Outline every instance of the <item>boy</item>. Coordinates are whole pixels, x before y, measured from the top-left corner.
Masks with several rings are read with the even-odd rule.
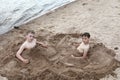
[[[31,49],[35,47],[37,42],[39,44],[43,46],[41,47],[48,47],[41,42],[38,42],[34,37],[35,32],[33,31],[28,31],[26,36],[26,40],[21,46],[17,52],[16,55],[16,57],[24,63],[29,63],[29,60],[22,57],[21,55],[23,51],[23,50],[27,49]]]
[[[81,53],[82,55],[83,60],[84,59],[87,58],[88,51],[90,47],[89,44],[90,34],[87,32],[86,32],[82,34],[82,41],[77,48],[77,49],[80,55]],[[77,57],[73,55],[70,55],[74,58],[78,58],[79,59],[81,57]]]

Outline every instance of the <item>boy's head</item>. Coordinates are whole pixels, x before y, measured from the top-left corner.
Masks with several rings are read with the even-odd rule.
[[[86,44],[90,43],[89,42],[90,34],[87,32],[86,32],[82,34],[82,41]]]
[[[27,32],[26,37],[27,40],[32,41],[34,38],[35,32],[32,30],[31,30]]]

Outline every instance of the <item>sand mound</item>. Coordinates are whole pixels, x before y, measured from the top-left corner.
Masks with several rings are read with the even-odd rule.
[[[45,36],[38,36],[37,39],[39,40],[48,41],[46,42],[50,44],[49,45],[48,49],[42,48],[42,47],[38,45],[33,49],[29,51],[25,51],[23,52],[23,56],[29,59],[30,59],[30,64],[24,64],[17,59],[14,56],[16,52],[21,44],[23,40],[20,38],[13,43],[9,43],[9,48],[4,46],[5,50],[0,50],[4,53],[0,55],[1,62],[0,60],[1,67],[0,65],[0,74],[3,76],[8,77],[9,80],[80,80],[80,79],[84,80],[88,80],[92,79],[93,80],[97,80],[102,77],[106,75],[104,74],[109,74],[113,72],[111,71],[117,67],[117,62],[114,58],[115,54],[115,52],[107,48],[101,43],[91,43],[91,48],[88,55],[88,59],[84,60],[85,59],[75,59],[71,57],[71,54],[77,54],[76,47],[76,46],[72,44],[72,43],[80,41],[81,37],[78,37],[82,34],[56,34],[56,35],[49,36],[51,35]],[[68,64],[73,64],[74,66],[65,65]],[[47,40],[46,38],[47,36]]]

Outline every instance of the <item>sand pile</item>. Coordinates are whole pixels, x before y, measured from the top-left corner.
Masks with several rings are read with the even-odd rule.
[[[90,42],[91,47],[88,55],[88,59],[84,60],[85,59],[77,59],[77,60],[71,57],[71,54],[73,54],[77,53],[76,48],[76,46],[72,44],[78,41],[79,43],[81,39],[80,35],[82,35],[77,33],[73,34],[54,34],[50,35],[49,33],[42,33],[45,34],[41,36],[37,36],[36,38],[41,41],[46,42],[49,46],[47,49],[42,47],[38,45],[33,49],[29,51],[25,51],[23,52],[23,56],[31,60],[29,64],[24,64],[21,62],[16,58],[15,59],[15,54],[23,41],[24,41],[24,39],[20,37],[14,36],[15,37],[8,40],[7,41],[7,37],[1,37],[1,44],[2,46],[0,52],[2,52],[2,54],[0,54],[0,60],[1,58],[0,65],[0,73],[1,75],[6,77],[10,80],[81,80],[79,79],[86,80],[90,80],[90,79],[94,80],[98,80],[108,74],[111,74],[114,69],[116,69],[118,62],[114,59],[115,53],[114,51],[109,49],[103,44],[94,42],[94,40],[91,40],[91,44]],[[65,63],[73,64],[74,66],[65,65],[67,64]],[[7,44],[9,46],[4,46]]]

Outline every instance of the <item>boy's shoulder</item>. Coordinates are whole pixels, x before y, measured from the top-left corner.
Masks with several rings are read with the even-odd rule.
[[[35,41],[38,41],[36,40],[38,39],[34,38]]]
[[[25,47],[23,46],[27,45],[27,41],[24,41],[21,46],[21,47]]]

